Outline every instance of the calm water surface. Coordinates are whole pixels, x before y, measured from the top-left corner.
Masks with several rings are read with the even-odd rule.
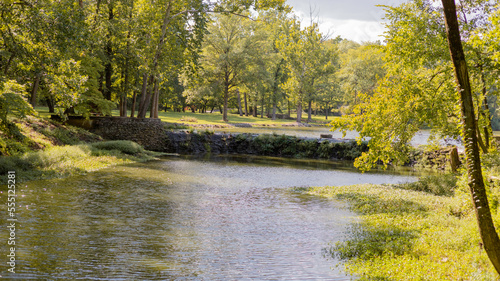
[[[293,192],[289,187],[357,184],[362,183],[394,183],[413,180],[413,176],[382,173],[361,174],[340,163],[309,161],[293,161],[279,158],[219,157],[208,159],[195,159],[179,157],[170,157],[160,161],[116,167],[66,179],[29,182],[18,186],[17,273],[8,275],[3,261],[1,276],[9,278],[50,280],[56,279],[75,280],[320,280],[350,280],[337,267],[338,261],[323,254],[325,247],[343,239],[348,225],[355,217],[343,203]],[[7,230],[0,233],[1,241],[7,241]],[[7,252],[6,243],[1,243],[1,253]],[[6,199],[5,190],[0,197],[3,203]],[[1,212],[6,213],[4,203]],[[1,261],[7,260],[3,253]]]

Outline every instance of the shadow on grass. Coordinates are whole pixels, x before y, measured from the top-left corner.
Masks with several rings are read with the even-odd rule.
[[[404,196],[395,194],[363,194],[359,192],[353,191],[351,192],[344,192],[334,195],[335,199],[349,202],[352,210],[363,215],[362,220],[349,226],[345,234],[346,240],[338,242],[327,248],[323,249],[325,256],[331,256],[342,261],[348,262],[355,267],[360,264],[370,263],[384,257],[394,257],[407,255],[408,253],[412,252],[421,234],[419,229],[415,228],[411,224],[405,225],[397,225],[401,222],[413,217],[426,217],[430,210],[425,206],[415,201],[405,199]],[[379,272],[373,272],[366,276],[356,276],[363,280],[394,280],[385,276],[381,276]]]
[[[424,215],[427,210],[427,207],[414,201],[408,200],[401,198],[383,198],[379,196],[363,194],[353,192],[351,193],[342,193],[335,195],[335,199],[343,201],[349,201],[354,211],[367,215],[376,214],[389,214],[396,215],[408,213],[419,213],[419,215]]]
[[[325,252],[341,260],[346,260],[354,258],[364,260],[369,260],[379,256],[386,255],[396,256],[404,254],[412,249],[415,241],[418,237],[418,232],[397,227],[391,226],[383,226],[379,227],[363,223],[356,223],[349,227],[347,235],[349,239],[345,241],[338,242],[333,246],[328,249],[324,249]]]

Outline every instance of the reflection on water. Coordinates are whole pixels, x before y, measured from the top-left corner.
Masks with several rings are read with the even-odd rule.
[[[160,161],[116,167],[85,175],[61,180],[33,181],[18,187],[19,197],[17,247],[18,262],[16,275],[1,274],[10,278],[108,280],[233,280],[237,279],[282,280],[350,280],[336,268],[337,261],[322,255],[322,249],[342,238],[347,225],[354,217],[342,203],[292,192],[288,186],[340,185],[362,183],[390,183],[413,180],[409,177],[393,174],[361,174],[346,168],[333,170],[328,166],[300,161],[284,165],[289,160],[277,159],[220,157],[213,159],[188,159],[172,157]],[[6,242],[7,232],[1,231],[0,239]],[[6,243],[2,243],[0,251],[6,253]],[[5,193],[1,193],[1,201],[5,202]],[[6,213],[4,203],[1,212]]]

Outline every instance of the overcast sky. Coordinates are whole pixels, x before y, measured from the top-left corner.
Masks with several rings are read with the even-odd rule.
[[[319,17],[320,27],[320,31],[324,33],[330,32],[333,39],[339,35],[344,38],[359,42],[370,41],[383,40],[382,35],[384,31],[383,23],[384,12],[383,8],[374,5],[381,5],[396,6],[407,1],[403,0],[287,0],[287,3],[294,8],[294,12],[301,18],[304,24],[310,23],[310,9],[314,10],[313,15]]]

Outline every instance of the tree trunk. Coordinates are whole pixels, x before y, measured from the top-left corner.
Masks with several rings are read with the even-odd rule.
[[[49,96],[46,100],[48,108],[49,108],[49,113],[55,113],[55,108],[53,99],[50,97]]]
[[[140,112],[142,107],[144,107],[145,99],[146,101],[147,87],[147,73],[144,73],[143,76],[143,80],[141,90],[141,95],[139,101],[137,118],[139,118]]]
[[[329,107],[327,104],[325,107],[325,119],[328,120],[329,112]]]
[[[223,120],[224,122],[228,122],[227,112],[228,106],[229,90],[229,86],[226,82],[224,90],[224,96],[223,113]]]
[[[159,99],[159,83],[156,78],[155,81],[153,94],[152,103],[150,113],[150,118],[158,118]]]
[[[126,55],[124,69],[124,79],[121,96],[122,112],[120,112],[120,116],[123,117],[127,117],[127,99],[129,88],[129,67],[130,47],[130,43],[131,29],[130,24],[129,24],[128,29],[127,36],[126,51]],[[130,12],[129,17],[129,23],[132,17],[132,12]]]
[[[276,102],[273,102],[272,116],[272,120],[276,120],[276,116],[277,106]]]
[[[264,106],[265,98],[263,93],[261,100],[261,118],[263,118],[264,112]]]
[[[460,161],[458,152],[457,147],[453,147],[451,151],[450,152],[450,165],[452,172],[456,172],[458,169],[460,165]]]
[[[446,30],[452,62],[453,62],[458,90],[460,97],[462,115],[463,133],[469,185],[477,219],[480,235],[483,242],[484,248],[490,260],[498,273],[500,273],[500,240],[494,226],[486,193],[481,167],[481,163],[476,131],[477,126],[475,118],[474,108],[466,61],[461,41],[459,28],[454,0],[442,0],[446,24]]]
[[[308,117],[307,121],[308,123],[312,121],[312,100],[309,100],[308,107]]]
[[[256,103],[253,107],[253,117],[257,117],[258,112],[257,111],[257,106]],[[257,101],[254,102],[257,103]]]
[[[247,94],[245,91],[244,96],[244,100],[245,112],[245,116],[248,116],[248,112],[247,99]]]
[[[123,94],[121,98],[122,100],[122,106],[123,114],[119,115],[122,117],[127,117],[127,97],[125,93],[124,96]]]
[[[112,48],[112,44],[111,39],[112,35],[111,28],[109,28],[108,33],[108,38],[109,38],[106,44],[106,48],[105,52],[106,56],[105,73],[105,88],[103,94],[105,99],[110,100],[111,100],[111,92],[112,80],[111,82],[112,76],[112,54],[113,56]],[[113,20],[114,17],[112,4],[110,1],[108,17],[109,23]]]
[[[34,107],[36,106],[37,102],[37,92],[39,87],[39,83],[41,78],[42,73],[41,71],[37,73],[35,79],[31,93],[30,100],[30,104]]]
[[[480,147],[484,154],[488,152],[488,150],[486,146],[483,141],[479,127],[478,126],[479,122],[478,120],[480,119],[477,119],[476,122],[477,138],[479,147]]]
[[[130,117],[133,118],[135,113],[136,101],[137,95],[135,91],[134,91],[132,99],[133,99],[132,105],[131,108],[131,113]]]
[[[106,63],[105,68],[105,86],[103,90],[103,95],[106,100],[111,100],[111,86],[112,70],[112,66],[110,61]],[[107,46],[106,49],[107,57],[108,61],[112,59],[110,58],[112,50],[111,51],[111,46]]]
[[[491,141],[493,139],[490,137],[493,133],[492,125],[491,123],[491,119],[488,102],[487,97],[488,96],[484,95],[483,108],[484,106],[483,112],[483,116],[486,122],[486,126],[483,127],[484,131],[486,148],[489,149],[491,145]]]
[[[297,123],[301,123],[302,115],[302,102],[300,101],[298,101],[297,106],[297,117],[296,121]]]
[[[482,84],[483,106],[483,110],[481,110],[481,114],[482,116],[485,120],[486,124],[487,125],[483,127],[483,130],[485,138],[485,144],[486,150],[490,148],[491,141],[490,134],[492,135],[493,131],[491,122],[491,118],[489,108],[487,97],[486,84],[486,80],[484,74],[483,67],[482,63],[479,64],[480,72],[480,76]]]
[[[10,65],[12,61],[15,56],[15,53],[11,53],[11,54],[5,66],[4,73],[5,76],[8,72]]]
[[[237,89],[236,92],[237,92],[237,96],[239,111],[239,115],[242,116],[243,116],[243,113],[241,99],[241,95],[239,89]]]
[[[139,105],[138,115],[137,118],[145,118],[148,109],[150,105],[151,99],[151,92],[148,88],[148,84],[150,84],[155,83],[154,79],[152,78],[155,78],[151,75],[149,79],[149,83],[148,83],[147,74],[144,74],[143,78],[143,82],[141,94],[141,99]]]

